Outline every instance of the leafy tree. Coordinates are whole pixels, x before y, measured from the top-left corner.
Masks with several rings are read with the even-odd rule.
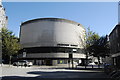
[[[102,56],[103,57],[108,55],[109,53],[109,43],[107,37],[108,36],[101,36],[103,37],[99,37],[101,38],[95,42],[95,43],[90,47],[94,49],[91,50],[95,53],[94,56]]]
[[[109,44],[107,36],[108,37],[107,35],[105,36],[100,37],[98,34],[90,30],[90,28],[88,28],[86,34],[86,52],[87,50],[86,55],[86,59],[88,59],[88,56],[93,56],[98,58],[98,63],[100,63],[100,56],[103,57],[107,56],[109,53]]]
[[[101,36],[103,37],[99,37],[101,38],[97,40],[94,44],[89,47],[89,51],[93,53],[94,53],[93,56],[98,57],[98,62],[100,65],[100,56],[103,57],[107,56],[109,53],[109,43],[107,37],[108,36]]]
[[[100,36],[96,33],[90,30],[90,28],[87,28],[86,37],[86,51],[90,54],[88,55],[92,55],[94,53],[92,51],[94,47],[92,47],[100,38]]]
[[[86,53],[86,65],[88,62],[87,63],[88,57],[89,55],[93,55],[93,51],[92,53],[93,47],[91,48],[92,45],[98,40],[99,40],[100,36],[96,33],[90,30],[90,28],[87,28],[86,35],[86,51],[85,49]]]
[[[98,55],[104,57],[108,55],[109,55],[109,50],[110,52],[109,48],[110,50],[109,46],[109,42],[107,36],[108,35],[104,36],[100,37],[100,38],[94,45],[98,46],[98,49],[99,53],[95,55]]]
[[[18,41],[20,40],[16,37],[14,36],[16,35],[12,34],[14,33],[5,28],[2,28],[1,32],[0,32],[2,39],[2,58],[5,60],[9,58],[9,62],[11,60],[11,56],[18,53],[19,48],[20,50],[20,45]]]
[[[100,37],[98,34],[90,30],[89,26],[87,29],[86,36],[86,48],[88,48],[94,44]]]

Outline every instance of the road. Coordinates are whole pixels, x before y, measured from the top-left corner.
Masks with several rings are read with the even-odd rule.
[[[103,71],[95,69],[96,70],[92,69],[94,70],[87,70],[71,69],[62,69],[64,68],[59,69],[46,67],[32,66],[34,67],[23,67],[9,66],[11,67],[7,66],[2,66],[4,67],[0,67],[2,70],[2,74],[3,80],[14,80],[12,79],[17,80],[19,79],[23,80],[23,78],[27,80],[30,80],[30,78],[34,78],[35,80],[38,79],[47,79],[52,78],[50,79],[55,78],[67,78],[65,79],[70,78],[105,78],[108,76],[104,73],[103,72]]]

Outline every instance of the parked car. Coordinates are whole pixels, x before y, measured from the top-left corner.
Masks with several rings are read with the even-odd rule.
[[[91,63],[87,64],[89,65],[97,65],[93,62]]]
[[[26,60],[20,60],[18,61],[13,63],[13,66],[28,66],[29,67],[33,65],[33,63]]]

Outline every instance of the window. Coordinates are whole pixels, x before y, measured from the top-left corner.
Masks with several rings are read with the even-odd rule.
[[[119,44],[118,42],[118,49],[120,45]]]
[[[58,64],[67,64],[67,60],[58,60]]]
[[[118,32],[116,28],[116,37],[118,37]]]
[[[59,46],[69,46],[69,44],[56,44]]]
[[[76,47],[79,45],[70,45]]]

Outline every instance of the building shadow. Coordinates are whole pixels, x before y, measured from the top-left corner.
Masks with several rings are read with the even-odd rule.
[[[48,72],[50,71],[43,71],[45,72],[41,71],[30,71],[32,72],[27,72],[27,74],[39,75],[36,77],[45,78],[54,78],[52,77],[59,78],[107,78],[107,75],[105,73],[101,72],[84,72],[86,71],[81,72],[69,71],[54,71]]]
[[[7,76],[9,77],[4,77],[0,80],[102,80],[100,79],[107,80],[112,80],[109,78],[45,78],[31,77],[27,77],[13,76]]]
[[[102,80],[102,79],[106,80],[110,80],[105,73],[101,72],[87,72],[83,71],[79,72],[75,71],[49,71],[45,70],[47,71],[31,71],[26,73],[29,75],[37,75],[34,77],[28,77],[14,76],[5,76],[1,79],[4,80],[90,80],[88,79],[97,80]]]

